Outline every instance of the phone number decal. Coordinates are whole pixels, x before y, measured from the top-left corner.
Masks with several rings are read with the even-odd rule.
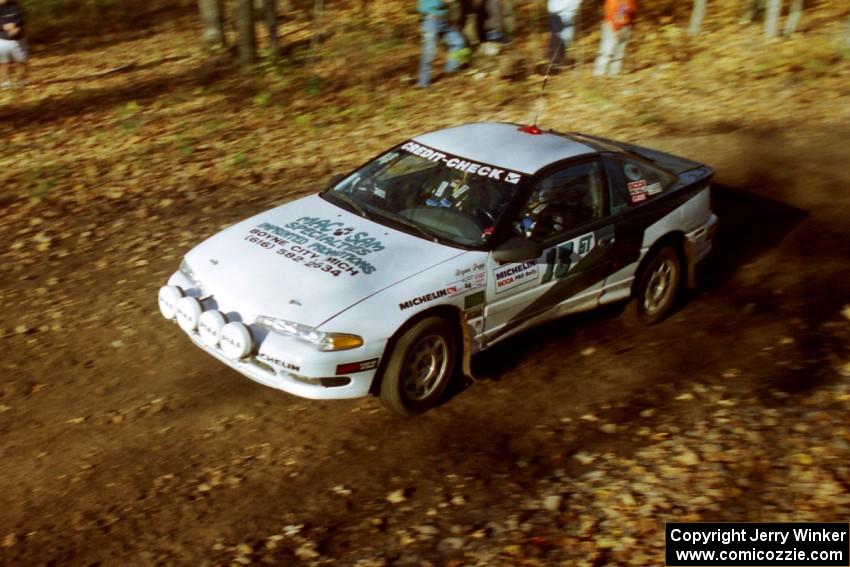
[[[281,257],[301,265],[307,268],[316,269],[336,277],[347,274],[353,277],[363,273],[367,274],[374,271],[374,267],[368,264],[369,272],[362,266],[355,265],[335,256],[328,256],[312,250],[307,246],[307,242],[294,243],[272,232],[258,228],[254,228],[244,237],[245,241],[274,252]]]

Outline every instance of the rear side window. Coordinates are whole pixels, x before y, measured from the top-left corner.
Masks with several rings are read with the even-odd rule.
[[[609,186],[612,214],[616,214],[632,205],[638,205],[664,192],[675,182],[675,177],[667,172],[648,163],[640,160],[612,156],[605,160],[609,175]]]

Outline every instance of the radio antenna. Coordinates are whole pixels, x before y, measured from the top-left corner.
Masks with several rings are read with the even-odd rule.
[[[559,51],[556,49],[549,60],[544,78],[539,95],[538,96],[535,105],[535,113],[533,123],[534,128],[538,128],[538,122],[543,106],[543,98],[550,74],[551,70]]]

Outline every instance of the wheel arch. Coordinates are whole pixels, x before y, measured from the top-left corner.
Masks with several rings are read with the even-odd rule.
[[[456,348],[456,364],[461,361],[464,373],[469,374],[469,370],[471,354],[471,338],[469,334],[464,313],[458,307],[451,305],[437,305],[414,314],[403,323],[388,340],[370,388],[370,393],[379,396],[385,370],[393,350],[400,337],[409,329],[424,319],[434,316],[442,318],[449,322],[455,334]]]
[[[678,230],[666,233],[654,242],[642,259],[636,271],[631,287],[631,298],[635,297],[639,283],[647,266],[652,260],[659,250],[668,245],[672,246],[678,255],[686,271],[688,287],[692,287],[693,274],[694,270],[693,253],[688,251],[689,243],[683,231]]]

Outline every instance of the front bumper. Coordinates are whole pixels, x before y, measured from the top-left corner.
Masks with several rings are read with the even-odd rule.
[[[238,372],[256,382],[300,397],[312,399],[346,399],[367,396],[377,371],[377,366],[387,341],[372,342],[354,349],[332,352],[317,351],[313,346],[258,326],[246,323],[254,337],[254,347],[249,355],[237,360],[231,359],[217,346],[211,346],[203,342],[197,329],[186,332],[194,344]],[[180,286],[188,296],[200,297],[200,293],[192,285],[179,271],[169,279],[169,285]],[[246,321],[247,317],[217,304],[213,298],[202,302],[205,308],[217,308],[228,315],[228,320]],[[338,366],[368,361],[371,368],[354,372],[337,373]]]

